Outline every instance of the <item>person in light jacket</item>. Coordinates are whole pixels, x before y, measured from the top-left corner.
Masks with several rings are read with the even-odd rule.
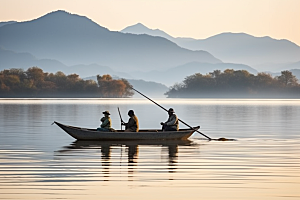
[[[110,132],[111,126],[111,119],[109,115],[110,115],[109,111],[104,111],[103,113],[104,115],[105,116],[100,119],[101,123],[102,122],[99,128],[96,129],[99,131],[103,131]]]
[[[178,118],[175,113],[173,108],[170,108],[168,111],[169,117],[167,121],[166,122],[162,122],[160,123],[162,126],[162,130],[165,131],[178,131],[179,129],[179,125]]]
[[[138,132],[139,130],[139,124],[138,119],[134,113],[134,111],[133,110],[129,110],[128,114],[130,118],[129,119],[128,123],[122,122],[122,126],[123,125],[126,127],[124,132]]]

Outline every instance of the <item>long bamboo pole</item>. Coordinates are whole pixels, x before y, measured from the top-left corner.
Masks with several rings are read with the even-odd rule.
[[[132,87],[132,90],[136,91],[138,93],[152,102],[167,112],[168,112],[168,110],[151,99],[143,94]],[[191,126],[186,123],[178,118],[179,121],[195,131],[207,138],[208,140],[212,140],[211,138],[206,135],[195,129]]]

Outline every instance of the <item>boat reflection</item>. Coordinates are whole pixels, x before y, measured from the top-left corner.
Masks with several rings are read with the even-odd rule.
[[[123,170],[127,168],[127,174],[129,181],[133,181],[135,171],[139,169],[138,164],[139,150],[140,148],[144,151],[150,149],[150,156],[153,150],[157,151],[157,147],[161,149],[161,155],[163,156],[167,155],[168,157],[164,165],[164,161],[159,165],[162,166],[167,165],[167,170],[170,174],[176,172],[178,161],[178,157],[179,147],[184,146],[193,146],[197,147],[200,145],[188,140],[166,140],[162,141],[158,140],[149,141],[142,140],[138,141],[76,141],[67,146],[64,146],[62,150],[57,151],[59,154],[72,153],[72,152],[76,153],[78,149],[83,150],[101,149],[101,160],[102,170],[104,181],[108,181],[109,179],[110,170],[114,170],[117,162],[120,167]],[[146,157],[142,153],[143,161],[144,162]],[[127,162],[127,167],[124,161],[124,157]],[[157,155],[153,154],[152,158]],[[145,167],[145,163],[142,163],[143,164]],[[149,152],[147,154],[149,157]],[[121,151],[116,150],[120,149]],[[120,157],[120,159],[116,158]]]

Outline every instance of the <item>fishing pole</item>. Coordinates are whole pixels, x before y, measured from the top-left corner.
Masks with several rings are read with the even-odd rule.
[[[121,114],[118,106],[118,111],[121,122],[121,131],[122,129],[122,123],[124,122],[121,116]]]

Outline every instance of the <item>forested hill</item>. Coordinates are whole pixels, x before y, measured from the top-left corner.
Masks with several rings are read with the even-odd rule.
[[[198,73],[186,77],[183,82],[172,86],[166,94],[170,98],[241,98],[300,98],[300,85],[294,75],[289,71],[282,71],[280,76],[273,77],[269,74],[265,73],[259,73],[254,75],[245,70],[236,70],[228,69],[223,72],[216,70],[215,71],[205,75]]]

